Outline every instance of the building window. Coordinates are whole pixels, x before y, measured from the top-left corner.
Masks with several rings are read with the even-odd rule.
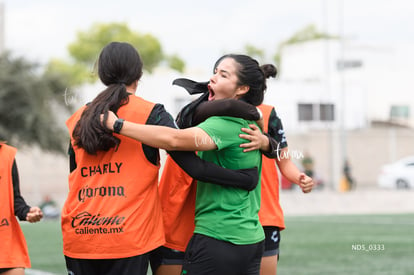
[[[300,104],[302,103],[298,104],[298,107],[299,121],[310,121],[314,120],[313,111],[313,104]]]
[[[334,115],[335,111],[334,104],[330,103],[299,103],[298,106],[298,117],[299,121],[334,121],[335,117]]]
[[[320,120],[323,121],[334,121],[334,105],[332,104],[320,104],[319,106]]]

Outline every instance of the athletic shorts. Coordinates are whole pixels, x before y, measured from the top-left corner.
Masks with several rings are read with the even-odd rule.
[[[184,252],[183,252],[176,250],[163,246],[160,247],[150,252],[149,256],[151,268],[154,274],[156,269],[157,270],[160,265],[183,265],[184,257]]]
[[[278,255],[280,254],[279,246],[280,242],[280,231],[279,227],[269,226],[265,226],[263,227],[265,234],[265,248],[264,252],[263,257]]]
[[[0,274],[10,270],[14,268],[0,268]]]
[[[110,259],[82,259],[72,258],[65,256],[66,265],[67,269],[69,275],[115,275],[119,274],[126,275],[147,274],[149,258],[148,254],[140,255],[126,258]]]
[[[191,239],[186,250],[185,255],[182,274],[191,275],[205,275],[209,274],[220,275],[237,275],[241,274],[248,275],[260,275],[260,264],[264,249],[264,241],[253,244],[245,245],[238,245],[228,242],[219,240],[200,234],[194,234]]]

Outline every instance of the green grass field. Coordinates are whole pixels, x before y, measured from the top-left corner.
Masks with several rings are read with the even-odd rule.
[[[281,233],[281,257],[278,266],[278,274],[293,274],[297,275],[304,274],[308,275],[317,274],[348,274],[403,275],[414,274],[414,214],[407,215],[360,215],[290,217],[286,218],[286,230]]]
[[[281,240],[281,258],[278,265],[278,274],[310,275],[315,274],[356,274],[367,275],[414,274],[414,214],[403,214],[399,215],[354,215],[320,216],[286,217],[286,230],[282,231]],[[59,221],[44,221],[37,224],[21,223],[28,243],[33,270],[40,270],[56,274],[67,274],[62,253],[62,244]],[[26,273],[30,275],[30,270]]]

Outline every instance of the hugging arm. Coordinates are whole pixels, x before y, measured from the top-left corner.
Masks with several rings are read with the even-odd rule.
[[[213,163],[203,160],[197,156],[195,152],[183,151],[169,151],[169,153],[172,158],[188,175],[197,180],[225,186],[241,188],[250,191],[256,187],[258,180],[258,172],[257,168],[235,170],[227,169]],[[161,104],[156,104],[147,122],[148,124],[155,125],[162,125],[171,127],[175,127],[174,121],[170,115]],[[186,116],[182,119],[187,120]]]
[[[219,99],[221,100],[207,101],[200,104],[195,110],[193,114],[193,125],[196,125],[202,122],[208,118],[212,116],[228,116],[242,118],[247,120],[251,120],[255,121],[260,119],[261,115],[257,108],[254,106],[241,100],[231,99]]]
[[[210,162],[200,159],[194,152],[182,151],[170,151],[169,154],[178,165],[188,174],[193,178],[200,181],[218,184],[224,186],[240,188],[249,191],[253,190],[256,186],[258,182],[258,169],[254,168],[234,170],[224,168]]]

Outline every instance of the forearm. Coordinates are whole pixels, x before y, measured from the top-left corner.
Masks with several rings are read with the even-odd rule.
[[[249,120],[253,120],[255,121],[260,119],[260,114],[257,108],[254,106],[241,100],[229,99],[221,99],[219,100],[209,101],[201,103],[194,112],[193,117],[193,125],[196,125],[202,122],[208,118],[212,116],[226,116],[237,117]]]
[[[292,182],[299,185],[300,183],[300,178],[301,172],[297,167],[291,160],[291,159],[284,157],[287,155],[283,154],[277,161],[278,166],[283,176],[291,182]]]
[[[147,145],[154,147],[172,151],[179,150],[195,150],[192,148],[188,148],[190,149],[180,147],[182,141],[180,140],[179,131],[180,130],[168,127],[152,125],[148,125],[138,124],[126,121],[125,121],[121,130],[120,134],[137,140]]]
[[[260,137],[262,141],[261,143],[261,147],[260,149],[262,153],[269,152],[271,149],[271,142],[270,144],[271,137],[270,137],[264,133],[260,136]]]
[[[23,221],[26,220],[26,216],[30,209],[30,206],[26,204],[25,200],[23,198],[20,193],[20,185],[18,172],[16,162],[14,161],[12,169],[13,192],[14,194],[14,213],[19,219]]]
[[[235,170],[227,169],[201,159],[193,152],[177,151],[170,151],[170,155],[177,164],[189,175],[194,179],[219,185],[244,189],[250,191],[254,189],[258,182],[258,172],[257,168]]]
[[[262,134],[267,137],[268,143],[264,143],[266,144],[263,146],[262,145],[261,151],[266,157],[274,159],[278,158],[279,154],[279,143],[272,137],[268,134],[266,133]]]
[[[170,151],[206,151],[218,148],[208,134],[201,129],[196,127],[184,129],[178,129],[162,126],[137,124],[131,122],[125,121],[120,133],[121,134],[137,140],[150,146],[164,149]]]
[[[30,206],[26,204],[26,203],[20,194],[19,195],[14,197],[14,203],[15,215],[20,219],[18,220],[25,221],[26,219],[27,213],[29,212],[30,208]]]

